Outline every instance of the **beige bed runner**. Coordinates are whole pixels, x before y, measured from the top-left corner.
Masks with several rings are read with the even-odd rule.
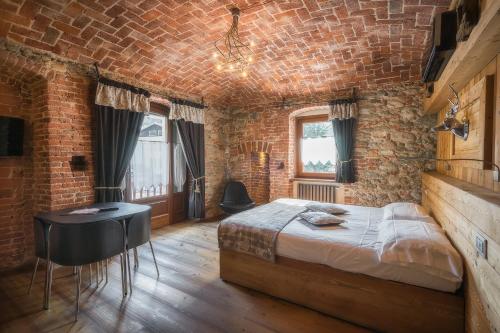
[[[298,206],[275,202],[272,202],[247,211],[233,215],[221,221],[218,230],[218,234],[219,248],[224,249],[232,250],[256,256],[269,261],[274,262],[275,258],[276,240],[279,233],[284,227],[300,213],[307,209],[302,206]]]

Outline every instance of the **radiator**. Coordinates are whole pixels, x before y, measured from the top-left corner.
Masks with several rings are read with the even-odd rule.
[[[315,181],[301,180],[293,180],[293,197],[298,199],[311,200],[315,201],[335,203],[336,202],[340,202],[339,193],[340,189],[337,184],[330,182]]]

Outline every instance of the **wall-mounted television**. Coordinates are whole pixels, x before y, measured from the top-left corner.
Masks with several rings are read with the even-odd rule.
[[[0,156],[22,156],[23,154],[24,123],[24,120],[19,118],[0,116]]]

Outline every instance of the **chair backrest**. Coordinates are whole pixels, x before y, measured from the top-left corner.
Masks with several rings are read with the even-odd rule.
[[[35,252],[36,257],[42,258],[46,258],[45,233],[46,229],[48,229],[48,225],[43,222],[43,221],[36,219],[34,219],[34,225],[33,223],[34,230]]]
[[[124,232],[120,222],[113,220],[107,220],[105,221],[77,224],[53,224],[50,233],[50,260],[58,264],[65,266],[76,266],[83,265],[103,260],[122,253],[124,249]]]
[[[245,204],[253,202],[249,196],[247,190],[245,186],[242,182],[236,181],[231,181],[225,186],[224,193],[222,200],[222,203],[226,204],[230,203],[231,204]]]
[[[150,240],[151,232],[151,209],[144,212],[136,214],[132,217],[128,223],[128,228],[127,247],[130,249],[134,248],[146,243]]]

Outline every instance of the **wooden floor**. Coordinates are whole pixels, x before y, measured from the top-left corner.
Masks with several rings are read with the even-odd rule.
[[[147,245],[139,249],[140,267],[133,274],[133,294],[122,300],[119,263],[115,260],[109,268],[109,283],[89,286],[87,268],[83,269],[81,307],[78,323],[73,320],[75,292],[74,276],[68,268],[55,269],[50,311],[42,310],[44,268],[40,269],[31,295],[26,295],[31,272],[26,269],[7,273],[0,273],[0,332],[28,332],[211,332],[368,332],[363,329],[290,303],[223,282],[219,277],[218,251],[216,235],[217,223],[182,223],[155,231],[153,241],[160,270],[160,278],[157,279],[151,254]]]

